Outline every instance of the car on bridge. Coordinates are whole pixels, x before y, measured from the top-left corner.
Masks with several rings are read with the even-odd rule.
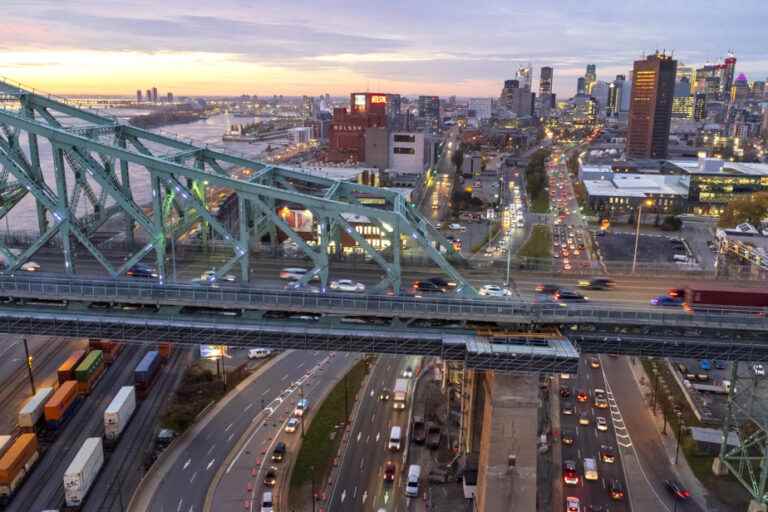
[[[158,277],[157,271],[153,268],[145,264],[141,263],[137,263],[126,272],[126,276],[132,277],[149,279]]]
[[[228,282],[235,282],[236,278],[234,274],[227,274],[220,276],[217,280],[216,275],[216,269],[210,269],[203,272],[198,280],[205,282],[223,281]]]
[[[264,487],[272,487],[276,486],[278,469],[276,466],[270,466],[267,470],[265,474],[264,481]]]
[[[588,301],[589,298],[577,292],[570,290],[565,289],[561,289],[556,293],[554,295],[554,299],[558,301],[567,302],[579,302]]]
[[[560,286],[553,284],[540,284],[535,287],[537,292],[542,294],[553,295],[560,290]]]
[[[599,278],[594,278],[587,280],[580,280],[577,285],[582,288],[593,290],[606,290],[612,288],[614,285],[614,281],[608,278]],[[578,255],[575,251],[574,249],[575,254]]]
[[[684,302],[682,298],[678,297],[671,297],[667,295],[663,295],[661,296],[657,296],[650,300],[650,304],[656,306],[666,307],[670,307],[681,306]]]
[[[287,422],[285,427],[285,431],[288,433],[295,433],[299,426],[299,419],[292,417]]]
[[[490,285],[485,285],[480,288],[479,294],[483,296],[498,297],[506,297],[511,296],[511,291],[507,288],[495,285],[489,284]]]
[[[445,293],[446,289],[442,287],[431,281],[415,281],[412,288],[414,293],[424,292],[433,293]]]
[[[279,274],[280,279],[289,280],[300,280],[307,274],[308,270],[304,268],[296,267],[282,269]],[[318,280],[320,279],[319,275],[315,274],[312,278],[314,280]]]
[[[686,489],[678,482],[675,480],[671,479],[666,481],[665,479],[664,484],[668,491],[672,494],[675,499],[682,500],[684,501],[690,499],[690,492]]]
[[[339,279],[331,282],[330,287],[333,290],[345,292],[364,292],[366,288],[363,283],[353,281],[349,279]]]
[[[21,265],[20,270],[27,272],[38,272],[41,270],[41,266],[37,263],[33,261],[28,261]]]

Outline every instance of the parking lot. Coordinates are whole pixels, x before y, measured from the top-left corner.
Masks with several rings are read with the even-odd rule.
[[[672,263],[676,261],[674,256],[678,255],[691,256],[686,244],[675,237],[664,235],[641,235],[639,239],[637,257],[637,262],[652,263]],[[599,248],[603,261],[610,262],[632,261],[635,244],[635,233],[606,233],[593,238]]]

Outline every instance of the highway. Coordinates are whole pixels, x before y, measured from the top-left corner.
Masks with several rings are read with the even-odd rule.
[[[623,442],[621,438],[617,439],[617,426],[622,435],[620,414],[610,408],[602,409],[594,407],[595,389],[606,390],[602,371],[591,367],[589,358],[581,358],[578,374],[569,379],[560,379],[560,387],[568,390],[570,397],[561,399],[561,430],[572,435],[575,442],[570,446],[562,444],[562,462],[571,461],[576,463],[579,482],[575,487],[564,483],[563,496],[574,496],[580,499],[582,506],[591,505],[599,505],[607,508],[614,512],[629,511],[628,496],[619,501],[612,499],[609,494],[609,485],[612,480],[619,480],[626,494],[627,488],[622,464],[618,450],[618,442]],[[598,470],[598,481],[585,481],[584,458],[592,458],[596,461]],[[615,462],[610,463],[601,460],[601,449],[603,445],[610,446],[616,454]],[[604,417],[607,421],[607,431],[599,431],[596,427],[596,417]],[[579,392],[587,393],[586,402],[579,402],[576,397]],[[563,414],[569,407],[574,414]],[[588,425],[582,425],[580,421],[587,421]]]
[[[284,417],[284,411],[297,400],[300,390],[294,383],[311,370],[333,376],[350,366],[353,357],[329,357],[328,353],[312,352],[290,352],[265,368],[263,372],[238,393],[217,405],[206,423],[194,427],[194,435],[170,455],[170,470],[165,473],[157,486],[151,489],[146,487],[137,491],[143,497],[135,503],[134,510],[171,511],[201,511],[217,472],[225,463],[243,435],[254,424],[257,429],[249,435],[247,446],[261,446],[270,436],[274,436],[275,428],[270,422]],[[252,504],[259,486],[249,492],[245,483],[237,481],[243,470],[250,472],[256,462],[257,453],[243,445],[242,451],[237,451],[225,469],[231,472],[225,475],[216,491],[217,503],[227,503],[227,509],[237,502],[239,510],[246,498]],[[304,386],[305,396],[310,397],[314,395],[322,378],[318,378]],[[269,415],[274,411],[274,420]]]
[[[379,395],[383,388],[391,392],[397,379],[408,366],[414,371],[420,364],[420,357],[403,357],[381,356],[373,370],[351,429],[350,440],[335,476],[335,481],[328,499],[329,510],[337,511],[382,510],[389,512],[408,510],[407,503],[403,496],[404,480],[408,474],[405,465],[406,448],[410,441],[409,410],[412,393],[409,393],[409,403],[404,411],[395,411],[391,400],[380,400]],[[387,450],[392,426],[400,426],[403,432],[400,451]],[[395,462],[395,478],[393,482],[384,482],[384,466],[387,461]]]

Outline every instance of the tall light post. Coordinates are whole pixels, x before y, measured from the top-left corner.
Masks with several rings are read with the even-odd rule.
[[[634,274],[636,269],[638,246],[639,243],[640,227],[642,210],[643,206],[650,207],[653,205],[653,200],[649,198],[643,201],[639,204],[636,223],[636,233],[634,250],[632,268],[632,274]]]
[[[677,414],[678,421],[677,432],[677,438],[675,454],[675,464],[678,464],[679,449],[681,441],[681,437],[683,425],[682,413],[678,411]]]

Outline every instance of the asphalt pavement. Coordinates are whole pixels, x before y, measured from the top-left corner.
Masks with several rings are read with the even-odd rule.
[[[410,437],[409,412],[413,389],[409,390],[408,405],[404,411],[394,411],[391,399],[385,401],[378,399],[381,389],[393,390],[396,378],[401,378],[404,368],[411,367],[414,371],[420,364],[420,358],[413,356],[406,357],[380,356],[361,398],[362,402],[352,424],[349,443],[342,457],[328,501],[328,510],[347,512],[366,510],[397,512],[409,510],[409,500],[403,495],[407,468],[404,463]],[[401,449],[393,452],[387,448],[392,426],[400,426],[402,430]],[[384,466],[387,461],[393,461],[396,467],[395,480],[391,482],[384,482]]]

